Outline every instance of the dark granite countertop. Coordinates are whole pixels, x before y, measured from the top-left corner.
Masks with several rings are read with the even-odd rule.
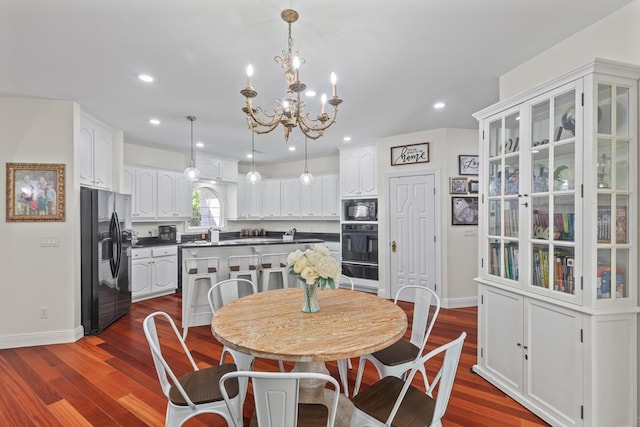
[[[257,237],[249,237],[245,238],[222,240],[218,242],[196,241],[198,242],[184,242],[180,244],[182,248],[205,247],[216,247],[239,246],[273,245],[282,244],[293,244],[316,243],[322,243],[325,241],[321,239],[303,238],[295,238],[292,240],[284,240],[281,238]]]
[[[201,237],[199,234],[183,235],[181,242],[162,240],[158,237],[145,237],[139,238],[133,248],[142,248],[160,246],[170,246],[175,245],[183,247],[208,247],[231,246],[270,245],[277,244],[316,243],[329,242],[340,242],[340,237],[339,233],[308,233],[300,232],[295,234],[294,239],[290,241],[286,241],[282,239],[283,232],[267,232],[267,236],[245,237],[240,237],[238,232],[221,232],[219,242],[212,242],[200,241]]]

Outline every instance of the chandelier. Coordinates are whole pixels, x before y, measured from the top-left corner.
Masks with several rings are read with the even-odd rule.
[[[281,123],[284,128],[285,141],[287,142],[292,129],[299,127],[302,133],[310,139],[315,140],[323,136],[324,131],[334,123],[338,112],[338,105],[343,102],[337,95],[336,77],[335,73],[331,73],[332,97],[327,100],[327,96],[323,94],[321,98],[321,113],[312,119],[310,113],[303,111],[306,105],[301,99],[301,93],[305,91],[307,85],[300,81],[300,65],[305,61],[299,58],[298,53],[293,53],[293,40],[291,34],[291,24],[297,21],[299,16],[295,10],[287,9],[281,12],[281,17],[288,25],[288,48],[282,51],[282,57],[277,56],[273,59],[285,70],[284,75],[287,85],[285,100],[277,99],[275,107],[272,113],[268,113],[260,107],[254,107],[252,101],[257,96],[257,92],[253,89],[252,84],[253,68],[251,64],[247,68],[247,87],[240,91],[246,99],[246,106],[241,109],[246,115],[249,127],[254,133],[263,134],[271,132]],[[333,107],[331,116],[324,111],[326,102]]]

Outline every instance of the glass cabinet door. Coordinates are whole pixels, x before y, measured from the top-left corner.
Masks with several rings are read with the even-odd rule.
[[[516,111],[506,116],[497,118],[489,123],[488,130],[489,137],[487,178],[485,182],[488,186],[483,193],[487,195],[487,246],[488,256],[487,271],[489,275],[517,281],[519,277],[519,204],[520,182],[520,135],[519,112]]]
[[[628,281],[630,262],[630,236],[627,224],[630,206],[630,137],[629,125],[630,103],[629,88],[613,84],[598,83],[597,94],[596,184],[597,188],[596,233],[597,250],[596,295],[597,300],[608,300],[629,298],[629,285]]]
[[[530,172],[529,180],[530,188],[523,189],[528,201],[531,219],[528,249],[530,278],[525,283],[536,289],[543,289],[547,292],[575,295],[576,288],[574,270],[575,254],[575,217],[577,201],[576,180],[576,132],[582,122],[576,123],[576,113],[577,97],[575,85],[570,85],[549,95],[532,101],[529,105],[531,143],[529,148]]]

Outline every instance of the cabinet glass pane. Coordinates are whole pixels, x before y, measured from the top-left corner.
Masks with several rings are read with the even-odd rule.
[[[532,197],[531,203],[532,205],[532,239],[549,240],[549,203],[547,197]]]
[[[532,133],[531,135],[532,147],[536,147],[548,144],[549,142],[549,130],[550,108],[550,103],[548,100],[533,106],[532,111]]]
[[[504,153],[506,154],[515,153],[519,151],[519,113],[515,113],[505,118],[505,126]]]
[[[616,252],[616,286],[615,284],[616,293],[615,294],[616,298],[628,298],[628,284],[626,278],[628,277],[629,265],[629,251],[626,249],[617,249]]]
[[[616,110],[615,114],[616,120],[616,136],[621,137],[629,137],[629,107],[629,89],[621,87],[616,87]]]
[[[532,151],[532,193],[545,192],[549,192],[549,150],[547,146],[542,148],[538,147]]]
[[[611,188],[611,173],[612,145],[610,139],[599,138],[597,150],[598,155],[597,160],[597,184],[598,188]]]
[[[515,195],[519,193],[519,157],[515,156],[512,156],[505,159],[505,166],[504,181],[505,188],[504,195]]]
[[[554,240],[561,241],[574,241],[574,230],[575,210],[574,195],[562,195],[554,197],[554,210],[553,233]]]
[[[549,273],[549,250],[548,245],[533,244],[532,247],[532,282],[533,286],[545,288],[549,289],[549,282],[550,278]]]
[[[575,187],[575,176],[574,172],[575,168],[574,160],[575,156],[575,144],[572,142],[556,146],[554,150],[554,191],[564,191],[573,190]]]
[[[628,229],[627,224],[629,208],[629,196],[617,195],[616,198],[616,209],[615,232],[615,243],[620,244],[625,244],[630,243],[628,239]]]
[[[615,188],[618,190],[629,190],[629,162],[630,154],[629,141],[623,140],[618,140],[615,146],[616,152],[615,173],[616,171],[615,184]]]
[[[597,259],[598,265],[596,281],[596,294],[598,299],[611,299],[611,249],[606,249],[598,249],[597,254]]]
[[[519,251],[517,242],[506,242],[504,246],[504,270],[506,278],[514,280],[518,280],[519,275],[518,266],[518,259]]]
[[[558,247],[556,246],[554,250],[553,266],[554,288],[555,291],[571,294],[575,294],[574,267],[574,248]]]
[[[554,105],[554,141],[558,141],[575,137],[575,91],[572,90],[555,98]]]
[[[489,235],[498,236],[500,235],[501,225],[501,202],[498,200],[489,200],[489,213],[488,211],[489,218]]]
[[[518,237],[519,227],[519,220],[518,216],[519,202],[516,198],[512,200],[505,200],[504,221],[504,236],[509,237]]]
[[[611,206],[612,206],[610,194],[598,194],[597,219],[596,225],[597,243],[611,243]]]
[[[501,253],[501,247],[500,240],[494,239],[489,239],[489,255],[488,274],[496,276],[500,276],[500,271],[501,259],[500,261]]]
[[[501,133],[502,125],[501,127],[502,120],[496,120],[498,121],[491,122],[489,126],[489,156],[494,157],[501,154],[501,143],[500,145],[501,137]]]
[[[598,87],[598,133],[610,135],[611,133],[612,99],[612,89],[611,85],[599,84]]]
[[[499,160],[489,161],[489,168],[488,172],[489,180],[489,189],[488,193],[490,197],[493,196],[497,196],[501,195],[502,183],[502,176],[501,161]]]

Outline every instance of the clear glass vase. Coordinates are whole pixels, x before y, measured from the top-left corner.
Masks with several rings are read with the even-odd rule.
[[[310,285],[304,282],[303,289],[304,293],[303,295],[302,312],[308,313],[312,313],[319,312],[320,308],[318,300],[318,285],[314,283]]]

